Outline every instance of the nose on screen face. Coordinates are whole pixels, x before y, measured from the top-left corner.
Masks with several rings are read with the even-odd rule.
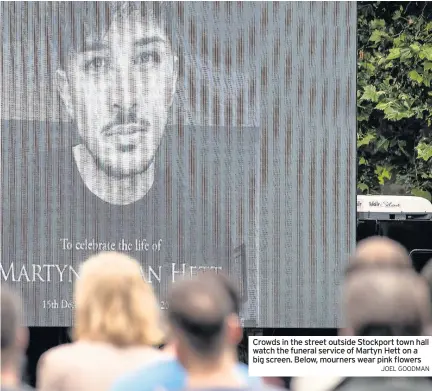
[[[136,112],[138,107],[138,103],[137,94],[136,88],[126,85],[116,87],[109,95],[109,100],[108,104],[115,112],[122,113]]]
[[[143,91],[143,86],[141,81],[130,72],[126,71],[118,75],[118,73],[115,77],[108,81],[109,94],[113,102],[125,106],[129,106],[136,102],[135,101],[138,94]]]

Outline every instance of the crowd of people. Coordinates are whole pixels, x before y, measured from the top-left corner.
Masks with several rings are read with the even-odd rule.
[[[45,352],[39,360],[37,374],[37,389],[47,391],[181,391],[185,390],[216,391],[278,389],[284,384],[274,379],[251,377],[248,373],[247,365],[239,362],[236,350],[244,334],[239,317],[240,301],[235,284],[222,274],[211,272],[178,282],[171,287],[168,309],[161,313],[151,286],[142,279],[139,263],[125,254],[106,252],[93,256],[81,265],[80,277],[75,286],[75,305],[74,342],[56,347]],[[414,270],[408,252],[390,239],[374,237],[361,242],[349,263],[344,280],[341,303],[344,316],[344,327],[340,331],[341,335],[372,337],[377,336],[411,336],[430,335],[432,322],[432,260],[423,270],[421,276]],[[1,290],[1,391],[23,391],[29,389],[21,380],[21,368],[28,341],[28,332],[21,324],[21,314],[18,295],[2,285]],[[289,388],[295,391],[421,391],[432,390],[432,383],[429,379],[417,377],[405,378],[332,378],[314,377],[312,373],[310,377],[293,379]]]

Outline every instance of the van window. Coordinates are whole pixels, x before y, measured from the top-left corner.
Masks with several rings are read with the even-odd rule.
[[[421,271],[426,264],[431,260],[432,262],[432,250],[414,249],[411,253],[411,258],[415,269],[419,272],[421,272]]]
[[[357,229],[357,242],[366,238],[376,235],[388,237],[400,243],[410,252],[414,250],[411,257],[416,270],[420,271],[432,256],[432,221],[395,220],[391,221],[380,221],[364,220],[358,222]]]

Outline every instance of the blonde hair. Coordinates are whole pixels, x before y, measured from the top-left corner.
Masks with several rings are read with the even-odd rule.
[[[90,258],[80,266],[80,277],[75,286],[75,318],[74,337],[79,340],[104,341],[120,347],[139,345],[153,346],[162,343],[163,335],[160,322],[160,311],[157,305],[157,301],[151,286],[143,280],[139,265],[135,260],[124,254],[113,252],[104,252]]]

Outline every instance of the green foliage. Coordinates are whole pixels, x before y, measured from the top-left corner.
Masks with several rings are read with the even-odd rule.
[[[431,199],[432,185],[432,2],[359,2],[358,7],[358,73],[357,80],[358,134],[357,138],[358,158],[358,192],[375,194],[392,192],[392,188],[397,188],[399,194],[416,195]]]

